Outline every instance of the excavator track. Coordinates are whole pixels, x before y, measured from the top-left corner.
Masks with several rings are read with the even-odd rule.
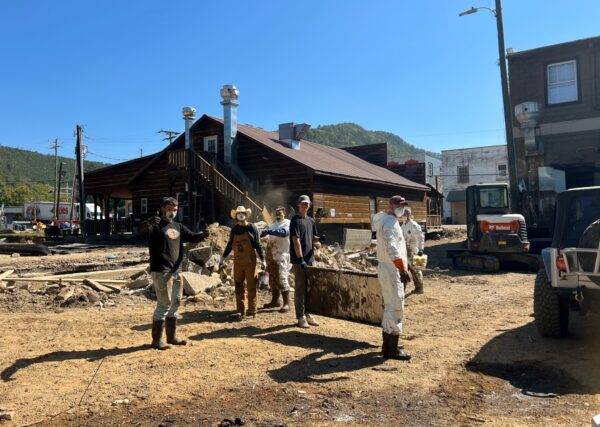
[[[467,252],[452,254],[453,263],[454,267],[458,269],[487,272],[498,272],[500,269],[500,260],[495,256],[491,255],[475,254]]]

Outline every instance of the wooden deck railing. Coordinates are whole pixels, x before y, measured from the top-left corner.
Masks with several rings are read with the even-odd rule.
[[[214,189],[226,198],[236,206],[241,205],[248,206],[258,214],[262,212],[263,207],[252,197],[247,192],[240,189],[226,177],[212,164],[200,156],[196,154],[193,159],[193,168],[200,177]],[[185,150],[169,151],[169,166],[176,168],[187,168],[187,153]]]

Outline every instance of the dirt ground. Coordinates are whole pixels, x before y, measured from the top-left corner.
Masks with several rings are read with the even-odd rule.
[[[294,314],[260,313],[256,318],[237,323],[227,321],[234,301],[218,306],[190,303],[182,306],[180,334],[190,339],[190,345],[162,352],[149,349],[151,311],[154,303],[142,296],[121,296],[114,306],[57,309],[16,293],[0,295],[0,322],[4,325],[0,338],[0,408],[12,410],[15,417],[4,425],[168,425],[216,425],[227,419],[253,425],[461,425],[589,425],[591,417],[600,412],[600,363],[597,318],[574,319],[572,336],[564,341],[540,339],[532,322],[533,273],[507,272],[489,275],[448,270],[446,261],[438,257],[454,240],[428,241],[431,271],[426,274],[426,294],[407,296],[404,343],[413,358],[411,362],[385,361],[379,356],[381,329],[375,326],[319,317],[322,326],[303,331],[293,326]]]

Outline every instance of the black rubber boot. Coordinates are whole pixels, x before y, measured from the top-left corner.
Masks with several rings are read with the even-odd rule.
[[[162,339],[162,335],[164,323],[164,321],[160,320],[154,320],[152,324],[152,342],[151,347],[155,349],[161,350],[165,350],[171,347],[165,343]]]
[[[282,294],[283,300],[283,304],[280,309],[279,311],[282,313],[286,313],[290,310],[289,303],[289,299],[290,291],[283,291]]]
[[[383,355],[384,358],[400,360],[407,361],[411,359],[411,356],[402,349],[398,344],[399,339],[399,335],[393,335],[384,333],[384,347],[386,351]]]
[[[177,318],[175,317],[167,317],[165,325],[167,340],[167,344],[178,345],[187,345],[187,340],[177,338],[176,334]]]
[[[270,302],[263,305],[262,309],[267,309],[278,308],[280,307],[279,296],[280,298],[280,293],[279,289],[275,288],[273,289],[272,290],[272,298]]]

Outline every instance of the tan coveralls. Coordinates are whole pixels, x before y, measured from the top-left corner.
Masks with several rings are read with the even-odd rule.
[[[233,271],[235,288],[237,312],[243,315],[245,307],[245,300],[246,286],[248,293],[248,309],[245,315],[254,315],[256,311],[257,282],[256,279],[256,253],[251,243],[249,233],[243,233],[239,235],[234,235],[232,248],[234,256],[234,264]],[[246,284],[244,287],[244,280]]]

